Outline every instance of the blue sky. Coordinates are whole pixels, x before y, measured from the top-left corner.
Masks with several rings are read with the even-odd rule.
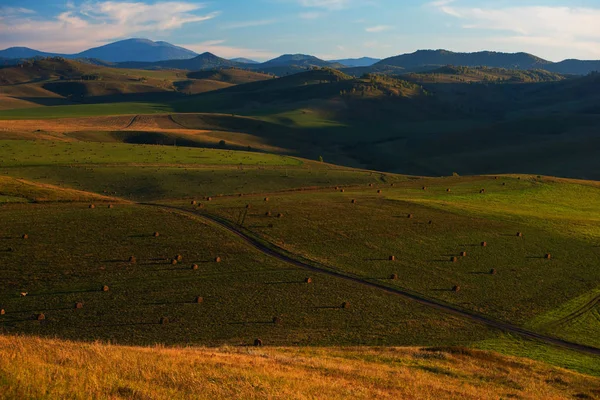
[[[285,53],[308,53],[327,59],[367,56],[382,58],[421,49],[446,49],[456,51],[492,50],[513,52],[524,51],[555,61],[567,58],[600,59],[600,0],[425,0],[242,0],[182,1],[138,0],[121,1],[89,0],[0,0],[0,49],[13,46],[28,46],[42,51],[73,53],[124,38],[139,37],[167,41],[199,52],[210,51],[222,57],[246,57],[263,60]]]

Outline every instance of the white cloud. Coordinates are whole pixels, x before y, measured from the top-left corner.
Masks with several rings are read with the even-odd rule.
[[[369,33],[377,33],[387,31],[393,29],[393,27],[384,25],[376,25],[378,26],[368,27],[364,30]]]
[[[301,19],[305,19],[309,20],[312,19],[316,19],[322,17],[326,15],[325,13],[317,12],[303,12],[305,13],[300,13],[299,16]]]
[[[202,22],[216,17],[219,13],[215,12],[198,14],[200,10],[206,7],[202,4],[182,1],[169,1],[150,4],[139,2],[89,1],[77,7],[70,3],[66,4],[68,10],[55,17],[43,19],[21,14],[12,14],[0,20],[0,42],[7,46],[27,46],[47,51],[58,52],[77,52],[92,46],[102,45],[112,40],[123,38],[142,33],[155,35],[157,33],[179,28],[186,24]]]
[[[557,6],[524,6],[502,7],[465,7],[457,5],[456,1],[442,1],[432,2],[428,5],[435,7],[441,12],[459,19],[462,28],[506,32],[509,36],[501,36],[493,38],[494,42],[526,45],[570,51],[577,49],[590,56],[600,56],[600,8],[592,8]]]
[[[345,8],[350,4],[350,0],[299,0],[301,6],[306,7],[317,8],[321,8],[329,10],[337,10]]]

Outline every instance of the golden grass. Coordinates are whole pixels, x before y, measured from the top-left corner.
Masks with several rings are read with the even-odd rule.
[[[243,347],[170,349],[162,347],[142,348],[116,346],[97,343],[79,343],[30,337],[0,336],[0,399],[25,398],[48,399],[66,398],[79,399],[99,398],[108,399],[229,399],[233,398],[308,399],[454,399],[482,399],[513,398],[530,399],[599,398],[600,379],[563,370],[535,362],[480,351],[443,349],[437,351],[408,348],[263,348]]]

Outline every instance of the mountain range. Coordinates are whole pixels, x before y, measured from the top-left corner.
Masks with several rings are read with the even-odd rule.
[[[297,54],[287,54],[262,63],[244,58],[225,59],[210,53],[198,54],[190,50],[161,41],[156,42],[145,39],[127,39],[91,49],[75,54],[48,53],[24,47],[14,47],[0,51],[0,65],[14,65],[25,59],[40,57],[52,57],[57,56],[72,59],[76,59],[93,64],[111,66],[119,68],[202,70],[234,67],[254,70],[281,76],[299,72],[314,67],[326,67],[343,70],[352,75],[360,75],[366,73],[374,73],[395,74],[436,69],[448,65],[471,67],[483,66],[497,68],[532,70],[542,69],[551,72],[563,74],[584,75],[600,70],[600,61],[565,60],[557,63],[546,60],[528,53],[506,53],[486,51],[471,53],[460,53],[444,50],[421,50],[380,60],[366,57],[354,59],[345,59],[326,61],[311,55]]]

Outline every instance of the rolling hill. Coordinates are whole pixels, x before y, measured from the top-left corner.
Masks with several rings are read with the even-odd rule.
[[[153,62],[126,62],[118,63],[115,67],[134,69],[157,69],[176,69],[192,71],[229,67],[240,67],[244,65],[239,63],[222,58],[208,52],[202,54],[190,59],[172,60]]]
[[[363,57],[361,58],[354,58],[335,60],[330,60],[329,62],[337,64],[341,64],[347,67],[367,67],[372,65],[382,60],[378,59],[369,57]]]

